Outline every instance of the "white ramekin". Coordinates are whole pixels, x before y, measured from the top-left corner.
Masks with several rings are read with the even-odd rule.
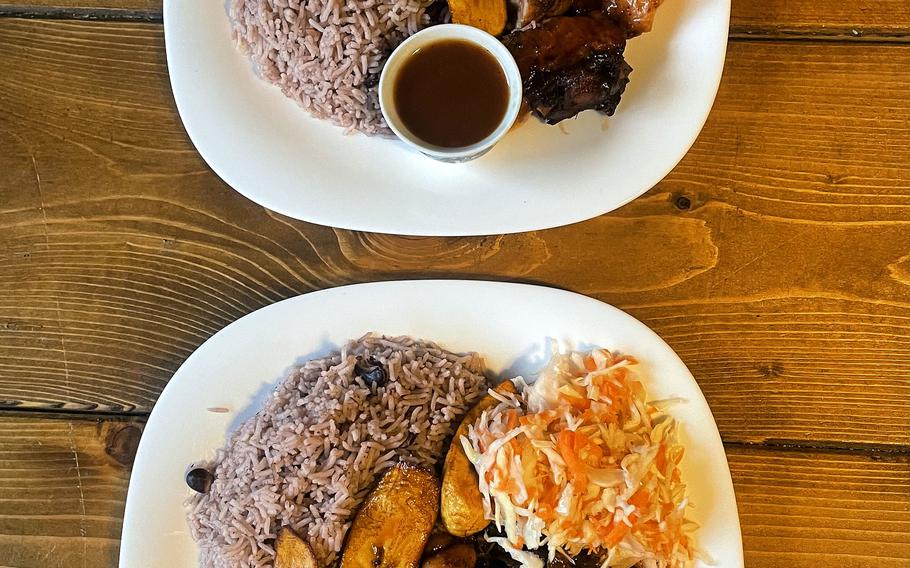
[[[518,68],[512,55],[496,37],[474,27],[458,24],[443,24],[427,28],[409,37],[392,52],[381,73],[379,85],[379,97],[382,114],[394,134],[409,147],[437,160],[456,163],[469,161],[485,154],[508,132],[517,117],[522,99],[522,83]],[[394,87],[398,73],[407,59],[423,46],[440,41],[453,39],[468,41],[483,48],[497,60],[505,76],[509,93],[506,111],[500,124],[489,136],[470,146],[449,148],[428,144],[411,133],[402,123],[394,103]]]

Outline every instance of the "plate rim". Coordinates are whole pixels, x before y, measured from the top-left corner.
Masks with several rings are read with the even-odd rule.
[[[511,234],[562,227],[585,221],[618,209],[645,194],[667,176],[686,156],[703,129],[714,105],[723,74],[729,42],[731,0],[713,0],[719,3],[717,18],[722,21],[722,47],[711,54],[717,59],[708,67],[712,72],[710,88],[686,143],[680,145],[678,156],[648,178],[640,190],[608,205],[602,205],[584,208],[578,207],[558,216],[548,215],[545,220],[525,219],[518,208],[512,218],[479,222],[469,219],[461,219],[446,226],[417,226],[402,214],[397,222],[388,220],[385,216],[366,216],[355,219],[348,212],[334,208],[331,213],[314,213],[310,209],[254,191],[238,180],[238,175],[226,166],[230,161],[213,155],[210,146],[204,142],[205,137],[213,135],[192,119],[187,109],[191,96],[183,82],[175,76],[177,67],[175,41],[177,4],[187,0],[163,0],[163,23],[165,43],[165,53],[172,93],[182,124],[195,149],[207,165],[226,185],[252,202],[284,216],[310,223],[339,229],[411,236],[483,236],[497,234]],[[297,109],[308,120],[317,120],[302,108]]]

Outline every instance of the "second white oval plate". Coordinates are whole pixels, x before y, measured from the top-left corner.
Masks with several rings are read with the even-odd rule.
[[[547,126],[532,118],[504,138],[487,156],[466,164],[441,164],[406,149],[402,143],[388,139],[344,134],[341,129],[311,117],[276,88],[255,76],[250,62],[235,49],[223,0],[164,0],[164,19],[168,66],[175,99],[186,130],[201,155],[221,178],[248,198],[272,210],[298,219],[341,228],[413,235],[472,235],[510,233],[547,228],[585,220],[617,208],[650,189],[680,161],[696,138],[710,112],[723,69],[729,22],[730,0],[666,0],[657,13],[653,31],[629,41],[625,57],[634,70],[615,116],[607,118],[590,110],[557,126]]]
[[[641,362],[638,372],[653,400],[674,397],[685,399],[668,410],[681,423],[680,440],[687,447],[681,470],[695,507],[692,517],[701,527],[696,534],[699,546],[713,558],[712,568],[743,568],[743,554],[735,496],[722,442],[708,405],[689,371],[668,345],[643,324],[614,307],[574,293],[528,285],[471,281],[400,281],[349,286],[303,295],[265,307],[224,328],[199,347],[181,366],[162,393],[147,423],[133,468],[126,505],[120,556],[120,567],[197,567],[197,548],[186,527],[184,502],[190,494],[183,477],[189,463],[212,458],[231,430],[259,409],[265,397],[296,361],[322,356],[368,331],[394,335],[405,334],[435,341],[451,351],[480,351],[492,371],[505,377],[533,375],[547,360],[547,345],[552,339],[569,348],[600,346],[636,356]],[[228,408],[228,413],[212,413],[209,408]]]

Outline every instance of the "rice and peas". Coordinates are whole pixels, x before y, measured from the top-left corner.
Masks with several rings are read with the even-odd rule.
[[[431,22],[426,10],[433,0],[230,0],[229,11],[233,36],[240,49],[249,56],[259,74],[317,118],[330,120],[349,131],[357,131],[367,134],[384,134],[389,132],[380,111],[377,89],[380,71],[387,57],[400,42]]]
[[[213,460],[214,480],[209,490],[191,497],[188,519],[192,535],[200,547],[200,565],[206,567],[272,567],[276,532],[287,525],[309,542],[321,568],[335,565],[355,514],[381,473],[401,460],[433,468],[446,454],[449,439],[467,410],[488,392],[500,402],[470,427],[468,436],[458,441],[481,476],[479,485],[487,518],[492,519],[503,536],[489,538],[525,567],[543,567],[542,557],[521,548],[537,548],[553,561],[555,553],[577,554],[586,544],[609,555],[603,566],[628,565],[684,567],[700,554],[690,538],[695,527],[684,515],[689,502],[677,467],[684,451],[675,438],[675,422],[654,403],[646,403],[643,386],[628,372],[635,359],[596,349],[586,356],[575,353],[555,356],[534,385],[515,395],[502,396],[487,388],[482,358],[475,353],[460,355],[412,338],[367,335],[325,358],[310,361],[292,371],[268,399],[263,409],[235,432]]]
[[[390,338],[369,335],[345,345],[340,353],[309,361],[289,374],[270,396],[260,412],[241,426],[214,458],[214,480],[208,493],[193,496],[188,519],[192,536],[199,543],[201,567],[271,567],[274,557],[273,542],[281,526],[289,526],[309,542],[321,566],[330,567],[337,559],[344,537],[359,504],[364,500],[378,474],[400,460],[432,467],[445,453],[445,443],[465,413],[487,390],[483,361],[477,354],[458,355],[408,337]],[[386,381],[365,382],[356,371],[357,364],[377,364],[387,371]]]

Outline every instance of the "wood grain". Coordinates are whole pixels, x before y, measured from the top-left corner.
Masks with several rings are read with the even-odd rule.
[[[335,230],[282,218],[247,201],[221,183],[203,163],[182,131],[169,91],[160,25],[118,23],[161,20],[160,0],[7,0],[0,4],[0,331],[0,566],[115,566],[129,469],[146,414],[173,372],[192,350],[221,327],[256,308],[296,294],[345,283],[403,277],[491,278],[541,283],[586,293],[626,309],[659,332],[690,366],[709,401],[725,440],[737,494],[748,567],[816,566],[904,568],[910,566],[910,125],[910,52],[898,44],[910,37],[910,4],[903,0],[789,2],[784,0],[734,0],[727,66],[717,103],[703,133],[683,162],[649,194],[614,213],[569,227],[517,235],[470,238],[413,238]],[[95,420],[77,413],[120,413],[121,417]],[[741,41],[760,38],[849,41]]]
[[[162,0],[4,0],[0,5],[0,13],[6,12],[19,14],[45,16],[51,11],[55,11],[63,17],[68,13],[75,16],[82,15],[89,18],[92,14],[104,15],[105,10],[123,13],[129,13],[142,12],[160,17],[162,10]]]
[[[141,422],[118,420],[105,421],[0,416],[0,565],[27,568],[116,566],[129,471],[142,428]]]
[[[774,452],[761,449],[728,448],[727,452],[738,502],[746,563],[750,567],[782,568],[827,566],[845,568],[907,568],[910,557],[910,461],[907,456],[865,455],[813,452]]]
[[[731,37],[736,38],[746,37],[795,38],[824,38],[857,40],[906,41],[910,34],[910,5],[904,0],[865,0],[850,2],[839,0],[816,0],[805,2],[795,2],[791,0],[733,0],[731,11]],[[161,20],[161,0],[6,0],[0,3],[0,15],[5,14],[22,16],[89,19]]]
[[[910,119],[910,51],[895,45],[806,44],[797,50],[783,42],[732,43],[726,72],[714,112],[688,157],[651,193],[614,213],[569,227],[517,235],[470,238],[412,238],[334,230],[282,218],[238,196],[208,170],[184,134],[170,97],[159,26],[153,25],[0,19],[0,55],[7,71],[0,76],[0,324],[0,398],[4,406],[147,412],[173,371],[196,346],[227,323],[259,307],[299,293],[347,283],[390,278],[442,276],[530,281],[575,290],[627,309],[661,334],[691,367],[712,406],[727,441],[909,445],[910,436],[910,131],[904,127]]]
[[[810,2],[795,2],[791,0],[732,0],[731,13],[731,32],[733,36],[826,38],[841,39],[866,39],[892,41],[905,41],[910,35],[910,5],[904,0],[869,0],[854,2],[844,2],[840,0],[814,0]]]
[[[754,568],[814,567],[818,566],[904,568],[910,555],[910,462],[907,455],[780,451],[732,446],[727,451],[738,500],[747,566]],[[81,420],[70,417],[45,418],[25,417],[0,417],[0,564],[28,568],[91,566],[99,568],[116,566],[129,466],[142,426],[141,422],[116,420]]]

